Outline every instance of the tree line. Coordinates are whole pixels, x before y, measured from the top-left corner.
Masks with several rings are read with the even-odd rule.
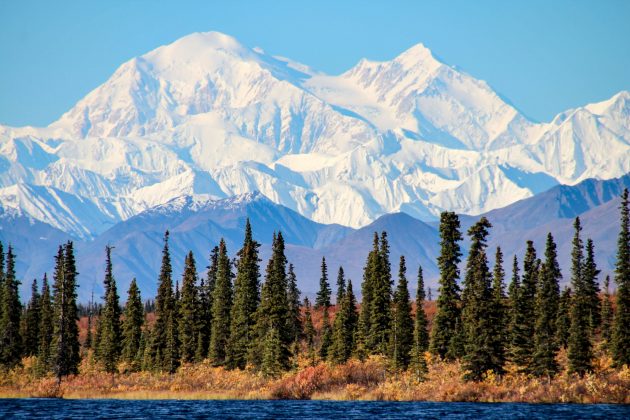
[[[580,218],[575,218],[571,257],[570,287],[560,291],[561,274],[554,237],[548,233],[543,256],[539,257],[532,241],[527,241],[522,263],[514,255],[508,289],[502,248],[496,247],[494,267],[489,265],[487,241],[492,225],[484,216],[467,231],[471,243],[460,283],[461,243],[463,236],[457,214],[443,211],[440,218],[439,293],[431,328],[424,307],[426,297],[422,267],[417,267],[417,294],[412,301],[409,291],[405,256],[399,258],[396,280],[392,274],[387,232],[376,233],[363,270],[360,306],[351,283],[340,266],[336,278],[336,299],[334,307],[326,259],[322,258],[319,290],[312,306],[308,298],[301,299],[293,264],[287,260],[282,232],[273,234],[271,256],[262,275],[258,244],[247,219],[242,247],[231,260],[224,240],[211,250],[206,274],[200,276],[193,253],[187,253],[181,280],[173,283],[168,230],[164,236],[156,300],[143,303],[135,278],[129,286],[125,307],[121,307],[111,259],[112,247],[106,247],[103,304],[80,307],[88,316],[87,334],[80,344],[78,327],[77,274],[72,241],[59,247],[55,260],[52,289],[45,274],[40,289],[34,279],[30,301],[23,307],[19,299],[14,250],[9,246],[6,255],[0,242],[0,364],[7,370],[19,364],[23,357],[35,356],[35,370],[42,375],[53,373],[57,378],[78,373],[81,358],[91,357],[107,372],[148,370],[174,373],[180,365],[205,361],[230,369],[250,369],[271,377],[296,367],[300,356],[314,364],[324,360],[338,365],[352,358],[364,359],[375,354],[387,358],[392,371],[411,370],[419,380],[427,373],[426,351],[445,360],[461,360],[465,379],[480,380],[490,373],[502,376],[509,362],[523,373],[547,378],[559,373],[558,352],[566,348],[569,372],[582,375],[592,370],[596,342],[610,355],[616,367],[630,364],[630,208],[627,188],[621,196],[620,225],[614,279],[618,288],[613,300],[608,275],[601,293],[593,240],[583,238]],[[321,328],[315,328],[313,317],[321,314]]]

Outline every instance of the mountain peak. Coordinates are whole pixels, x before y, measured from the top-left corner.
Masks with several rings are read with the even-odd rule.
[[[422,43],[419,43],[406,50],[395,58],[394,61],[405,63],[430,63],[434,64],[437,63],[442,64],[434,56],[431,50]]]

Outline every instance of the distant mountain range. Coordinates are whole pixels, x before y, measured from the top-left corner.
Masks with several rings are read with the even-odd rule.
[[[169,228],[175,280],[180,279],[184,256],[190,249],[194,252],[201,275],[205,275],[210,250],[223,236],[232,255],[240,248],[246,217],[251,220],[255,239],[262,243],[262,273],[270,251],[269,245],[274,231],[281,230],[287,243],[287,256],[295,264],[300,288],[309,296],[317,291],[322,255],[327,258],[332,287],[339,265],[343,265],[348,277],[354,281],[357,291],[362,279],[362,266],[371,247],[373,232],[387,231],[390,243],[392,268],[396,271],[399,255],[406,255],[410,285],[415,288],[417,267],[422,264],[428,285],[436,290],[438,274],[436,260],[439,250],[439,238],[436,223],[427,224],[404,213],[387,214],[361,229],[316,223],[292,210],[273,202],[260,193],[248,193],[225,199],[202,199],[190,196],[182,196],[143,212],[117,224],[93,240],[75,239],[80,283],[79,296],[85,302],[93,290],[98,298],[102,293],[105,245],[114,245],[113,258],[115,274],[122,294],[127,288],[132,277],[136,277],[145,298],[155,294],[164,231]],[[573,218],[578,215],[583,219],[584,237],[592,237],[596,244],[597,262],[605,275],[613,269],[619,223],[619,196],[624,187],[630,187],[630,174],[619,178],[607,181],[587,180],[574,186],[557,186],[535,196],[484,214],[493,225],[489,242],[491,258],[495,247],[500,244],[504,250],[507,271],[514,252],[522,259],[526,239],[534,239],[538,251],[542,256],[546,232],[552,232],[559,246],[560,263],[564,274],[564,284],[569,281],[569,257]],[[32,277],[40,278],[45,270],[50,276],[56,246],[71,236],[51,226],[14,211],[5,211],[0,216],[0,241],[13,243],[18,255],[18,275],[23,279],[22,292],[27,294]],[[464,231],[480,217],[461,215],[462,229]]]
[[[95,89],[55,122],[46,128],[0,126],[0,205],[5,213],[40,221],[81,240],[98,239],[111,228],[121,229],[143,212],[164,204],[164,210],[183,196],[193,196],[191,206],[259,191],[273,202],[316,222],[366,228],[385,214],[402,212],[426,222],[434,221],[442,209],[465,214],[480,214],[526,199],[559,184],[573,185],[589,178],[610,179],[630,172],[630,92],[622,91],[607,100],[563,112],[548,123],[530,121],[483,82],[436,59],[430,50],[419,43],[388,62],[361,61],[342,75],[331,76],[289,59],[270,56],[260,49],[246,47],[230,36],[214,32],[192,34],[122,64],[106,82]],[[158,241],[146,233],[145,241]]]

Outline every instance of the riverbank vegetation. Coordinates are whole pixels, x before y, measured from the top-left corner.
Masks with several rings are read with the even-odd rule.
[[[417,267],[417,293],[410,297],[405,257],[398,260],[396,277],[392,273],[387,232],[376,233],[365,265],[359,304],[352,281],[345,278],[342,266],[337,269],[335,305],[325,258],[321,263],[320,289],[313,303],[300,297],[293,265],[286,258],[282,232],[273,235],[272,252],[261,283],[259,248],[247,221],[242,247],[231,261],[224,240],[211,250],[208,272],[199,277],[193,253],[187,254],[181,280],[173,283],[169,245],[166,231],[155,302],[143,304],[137,284],[132,280],[124,307],[120,306],[109,246],[105,249],[104,298],[101,305],[89,304],[82,320],[76,300],[77,275],[72,242],[59,246],[51,288],[45,275],[41,290],[34,280],[30,301],[23,307],[19,300],[14,253],[10,245],[0,267],[0,397],[61,396],[68,398],[292,398],[464,401],[590,402],[630,403],[630,207],[627,189],[623,192],[615,276],[616,293],[610,293],[610,277],[606,277],[601,291],[593,241],[582,238],[580,218],[575,218],[570,285],[561,292],[555,240],[549,233],[543,255],[539,258],[531,240],[523,257],[513,256],[508,287],[501,248],[494,249],[495,263],[490,268],[486,240],[493,226],[483,217],[467,231],[471,243],[466,260],[462,261],[462,235],[458,215],[445,211],[440,219],[439,293],[437,301],[426,300],[422,267]]]

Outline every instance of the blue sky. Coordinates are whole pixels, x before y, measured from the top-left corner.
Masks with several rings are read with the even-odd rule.
[[[390,59],[414,44],[422,42],[442,60],[486,81],[528,116],[537,120],[549,120],[558,112],[590,102],[606,99],[621,90],[630,90],[630,1],[621,0],[433,1],[262,1],[167,1],[155,0],[61,1],[1,0],[0,5],[0,123],[12,125],[45,125],[53,121],[91,90],[106,80],[122,62],[192,32],[215,30],[232,35],[249,47],[260,46],[269,53],[286,56],[332,74],[343,72],[363,57],[375,60]]]

